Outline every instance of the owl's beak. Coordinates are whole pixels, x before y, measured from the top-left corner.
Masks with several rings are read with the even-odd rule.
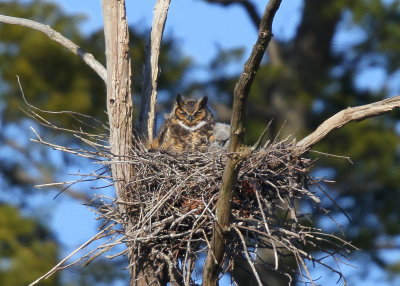
[[[194,117],[193,115],[188,115],[187,118],[190,122],[193,121]]]

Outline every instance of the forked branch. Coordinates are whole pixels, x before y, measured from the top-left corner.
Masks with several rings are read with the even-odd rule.
[[[231,212],[231,201],[234,187],[236,183],[238,172],[241,162],[246,154],[238,154],[242,145],[242,138],[244,131],[244,120],[247,100],[250,89],[264,54],[272,35],[272,24],[274,16],[280,5],[281,0],[270,0],[263,14],[261,21],[257,40],[247,61],[245,64],[244,69],[234,89],[234,95],[233,110],[231,119],[230,140],[228,151],[232,155],[228,157],[223,174],[219,196],[216,208],[216,221],[214,225],[212,239],[204,268],[203,277],[203,286],[218,285],[218,274],[223,263],[226,241],[226,228],[229,227],[229,223]]]
[[[294,157],[300,156],[309,150],[313,146],[319,142],[323,139],[330,133],[334,130],[338,129],[342,127],[346,124],[355,121],[360,121],[372,117],[384,114],[389,112],[395,109],[400,107],[400,96],[396,96],[380,101],[356,107],[350,107],[337,113],[325,121],[313,132],[307,136],[297,143],[298,150],[295,152]]]
[[[105,83],[107,80],[107,73],[105,67],[101,63],[96,60],[92,54],[86,52],[77,45],[67,38],[58,32],[54,30],[49,26],[30,20],[22,18],[0,15],[0,22],[27,27],[41,32],[45,34],[52,40],[69,50],[80,57],[83,61],[97,73],[103,80]]]

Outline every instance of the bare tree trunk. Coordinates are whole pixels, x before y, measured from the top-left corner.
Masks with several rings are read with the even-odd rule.
[[[129,36],[126,18],[125,0],[103,0],[102,4],[106,49],[107,71],[107,109],[109,121],[110,135],[110,149],[112,158],[120,162],[116,164],[111,164],[112,177],[113,177],[117,198],[123,201],[126,199],[128,192],[126,185],[134,171],[131,165],[127,163],[120,163],[121,161],[128,160],[133,144],[133,105],[131,97],[131,61],[129,53]],[[134,262],[129,259],[130,269],[131,274],[130,285],[137,285],[132,271]],[[131,228],[129,223],[125,226],[125,232],[129,232]],[[125,213],[124,204],[119,206],[121,212]]]
[[[129,156],[133,143],[133,117],[132,110],[133,106],[131,96],[131,84],[130,80],[131,72],[131,64],[128,45],[129,41],[128,29],[125,14],[125,0],[103,0],[104,29],[105,33],[107,68],[107,107],[110,129],[110,146],[112,155],[119,160],[127,160],[126,156]],[[115,185],[118,198],[124,198],[125,184],[131,174],[132,170],[129,164],[111,164],[112,168],[112,174],[115,181]]]

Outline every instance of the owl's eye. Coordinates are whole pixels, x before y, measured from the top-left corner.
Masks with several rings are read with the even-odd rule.
[[[185,115],[188,114],[184,111],[180,110],[179,113],[181,115]]]
[[[199,115],[203,112],[200,110],[196,112],[195,111],[195,115]]]

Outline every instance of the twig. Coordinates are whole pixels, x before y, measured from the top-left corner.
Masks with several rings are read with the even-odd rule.
[[[240,240],[242,244],[244,252],[245,255],[250,267],[251,268],[259,286],[263,286],[264,285],[262,282],[256,269],[255,270],[254,262],[252,261],[248,251],[246,243],[242,233],[241,232],[238,228],[234,226],[233,228],[237,233],[240,238]]]
[[[77,45],[68,39],[58,32],[52,29],[49,25],[45,25],[34,21],[22,18],[0,15],[0,22],[27,27],[41,32],[47,35],[51,39],[80,57],[83,61],[97,73],[103,80],[105,83],[107,80],[107,76],[105,67],[100,63],[96,60],[92,54],[86,52]]]
[[[254,145],[251,147],[252,151],[259,149],[265,146],[267,141],[266,138],[268,134],[268,132],[270,128],[271,122],[272,124],[272,118],[264,129],[260,136]]]
[[[34,117],[38,116],[33,110],[35,110],[43,113],[52,114],[66,114],[70,116],[79,122],[89,127],[94,128],[96,128],[95,127],[80,119],[77,117],[81,117],[84,118],[87,122],[87,118],[88,119],[92,120],[97,123],[106,130],[107,128],[102,122],[95,118],[89,115],[87,115],[77,112],[68,110],[60,111],[54,111],[44,110],[37,107],[29,103],[25,95],[20,79],[18,75],[16,75],[17,80],[22,97],[26,105],[31,109],[33,109],[29,111],[33,114],[30,114],[26,112],[29,116],[34,118]],[[48,123],[50,122],[45,121]],[[94,134],[89,134],[92,135]]]
[[[262,205],[261,200],[260,200],[258,191],[255,191],[257,200],[263,220],[265,229],[266,229],[267,233],[270,237],[270,239],[274,255],[275,263],[275,270],[278,270],[279,266],[279,260],[278,256],[277,249],[274,242],[270,231]]]
[[[168,12],[171,0],[157,0],[154,9],[154,13],[152,27],[150,36],[148,40],[145,52],[145,58],[143,74],[142,96],[138,127],[143,136],[148,138],[150,142],[153,139],[155,119],[155,108],[157,100],[157,89],[159,69],[158,62],[159,60],[160,48]]]
[[[47,278],[56,272],[61,265],[68,260],[73,256],[79,251],[87,246],[94,241],[101,237],[101,236],[106,230],[106,229],[99,232],[94,236],[88,240],[72,252],[66,257],[63,259],[50,270],[45,274],[27,286],[31,286],[35,285],[42,280]]]
[[[82,149],[78,149],[66,147],[60,145],[56,145],[51,143],[49,143],[43,140],[42,139],[36,130],[32,127],[29,128],[35,133],[38,138],[37,140],[35,139],[30,139],[30,141],[38,143],[49,146],[55,150],[59,150],[65,152],[77,155],[85,158],[89,158],[94,159],[98,154],[99,153],[84,150]]]

